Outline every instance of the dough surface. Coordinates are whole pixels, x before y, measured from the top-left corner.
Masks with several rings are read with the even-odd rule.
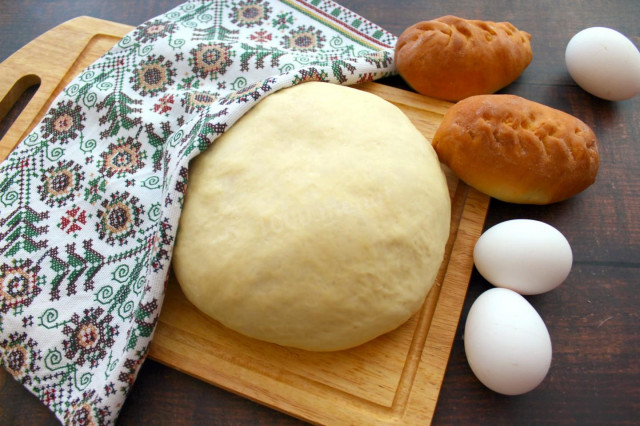
[[[356,346],[398,327],[420,308],[442,262],[450,221],[450,199],[444,175],[433,148],[399,109],[377,96],[356,89],[325,83],[311,82],[284,89],[264,99],[192,162],[187,192],[173,257],[174,271],[187,298],[203,312],[235,331],[265,341],[313,351],[339,350]]]

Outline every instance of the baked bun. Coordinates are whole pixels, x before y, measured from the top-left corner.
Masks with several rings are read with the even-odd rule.
[[[595,182],[599,164],[599,158],[596,135],[583,121],[564,112],[512,95],[479,95],[462,100],[448,110],[434,136],[432,143],[441,161],[449,167],[466,183],[495,198],[507,202],[529,204],[548,204],[566,199],[582,191]]]
[[[310,81],[269,95],[254,107],[192,163],[173,259],[174,270],[186,297],[202,311],[237,332],[260,340],[308,350],[325,351],[351,348],[398,327],[420,309],[441,265],[450,225],[450,198],[444,173],[429,142],[396,106],[375,95],[349,87]]]
[[[398,39],[395,50],[395,61],[398,72],[413,89],[424,95],[451,101],[456,101],[475,95],[492,93],[506,86],[515,80],[531,62],[532,54],[530,43],[531,35],[519,30],[506,21],[500,23],[477,20],[468,20],[453,16],[445,16],[434,20],[420,22],[406,29]]]

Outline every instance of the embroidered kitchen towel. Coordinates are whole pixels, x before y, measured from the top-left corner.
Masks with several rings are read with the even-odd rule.
[[[329,0],[222,0],[188,2],[136,28],[93,65],[86,69],[65,88],[36,127],[0,166],[0,361],[6,370],[46,404],[64,424],[113,424],[145,358],[162,305],[164,287],[186,186],[189,160],[205,149],[259,100],[279,89],[313,80],[344,84],[363,82],[392,74],[394,36],[345,8]]]

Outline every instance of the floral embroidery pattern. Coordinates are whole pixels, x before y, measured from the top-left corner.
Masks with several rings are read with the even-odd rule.
[[[32,270],[30,269],[32,262],[29,260],[19,267],[11,267],[7,265],[0,266],[0,312],[7,313],[10,309],[21,311],[23,307],[30,305],[33,300],[41,291],[37,284],[37,269]]]
[[[82,209],[78,206],[74,206],[66,211],[65,215],[62,217],[58,226],[68,234],[71,234],[74,238],[77,236],[77,232],[82,230],[84,226],[87,222],[92,216],[91,214],[87,214],[86,210]]]
[[[257,31],[254,33],[250,35],[251,42],[252,41],[254,41],[258,43],[266,43],[272,40],[273,39],[273,35],[267,31],[261,30],[262,31]]]
[[[322,31],[312,26],[304,27],[306,26],[301,26],[294,30],[290,31],[288,36],[284,37],[281,44],[286,49],[303,52],[314,52],[322,48],[326,39]]]
[[[141,151],[142,143],[131,137],[119,138],[116,143],[110,144],[105,152],[100,155],[102,159],[102,166],[99,171],[104,175],[111,177],[115,176],[119,177],[123,177],[129,174],[132,174],[141,169],[144,165],[143,159],[147,157],[145,151]]]
[[[172,62],[167,60],[162,56],[156,57],[152,54],[136,68],[130,80],[133,85],[133,89],[137,91],[143,96],[153,96],[158,93],[164,91],[170,85],[174,83],[173,79],[176,75],[176,70],[172,66]]]
[[[268,19],[272,9],[271,8],[268,3],[261,0],[249,0],[245,1],[240,1],[232,10],[229,16],[230,18],[230,22],[240,27],[247,27],[260,26]]]
[[[89,204],[93,205],[102,198],[102,194],[106,191],[106,180],[101,177],[97,177],[90,180],[85,187],[83,192],[84,198]]]
[[[192,72],[200,78],[214,80],[220,75],[224,75],[227,69],[232,63],[231,56],[234,54],[229,45],[221,44],[201,44],[190,51],[191,55],[189,62],[192,67]]]
[[[175,102],[173,94],[167,94],[159,98],[158,103],[154,104],[153,109],[154,112],[160,114],[165,114],[171,111]]]
[[[155,42],[159,39],[166,37],[175,32],[177,28],[176,24],[172,22],[159,19],[154,19],[139,26],[135,32],[135,38],[138,42],[143,43]]]
[[[272,25],[275,29],[279,31],[283,31],[291,27],[294,23],[294,18],[293,13],[289,12],[284,12],[286,13],[281,13],[276,16],[272,21]]]
[[[43,121],[41,128],[43,138],[55,142],[66,143],[70,140],[76,138],[80,132],[84,129],[84,122],[86,119],[86,115],[83,111],[81,106],[76,104],[70,100],[59,102],[57,106],[51,109]]]
[[[99,307],[96,309],[91,308],[85,310],[82,316],[74,313],[70,321],[71,325],[67,324],[62,331],[69,338],[63,341],[65,351],[65,355],[69,360],[74,360],[77,365],[81,366],[88,361],[91,369],[97,367],[99,361],[105,357],[108,349],[114,344],[118,328],[110,324],[113,318],[110,314],[104,315],[104,310]]]
[[[137,27],[66,86],[36,127],[0,165],[0,364],[44,403],[64,424],[113,424],[149,350],[150,341],[159,318],[172,250],[187,187],[190,161],[209,146],[257,102],[277,90],[310,81],[350,84],[392,75],[394,36],[330,0],[237,0],[209,1],[191,0]]]
[[[24,384],[31,384],[33,379],[32,374],[40,370],[38,363],[42,358],[36,341],[28,336],[25,332],[20,333],[16,332],[9,335],[8,339],[0,342],[0,347],[4,353],[2,360],[8,372],[18,381]]]
[[[81,396],[69,402],[69,407],[64,411],[63,418],[65,424],[72,425],[99,425],[106,424],[108,418],[111,414],[111,410],[107,407],[98,405],[103,399],[96,395],[96,391],[92,391],[84,392]]]
[[[98,210],[97,215],[100,221],[95,225],[99,238],[104,240],[111,245],[125,245],[131,237],[135,236],[136,230],[142,223],[143,208],[137,205],[139,200],[135,197],[131,197],[128,192],[121,194],[117,192],[111,195],[110,199],[105,199],[102,203],[103,210]]]
[[[43,183],[37,187],[41,200],[51,207],[60,206],[73,199],[78,191],[81,189],[84,178],[84,174],[80,165],[71,160],[62,161],[46,170],[43,176]]]

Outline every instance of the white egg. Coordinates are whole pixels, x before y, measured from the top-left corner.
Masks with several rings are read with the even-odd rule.
[[[474,374],[484,385],[496,392],[507,395],[519,395],[533,390],[544,380],[550,368],[552,356],[552,347],[549,333],[541,317],[525,298],[509,289],[494,288],[481,294],[473,304],[466,320],[464,335],[464,346],[468,362]]]
[[[579,86],[588,92],[598,97],[608,100],[617,101],[631,98],[640,92],[640,53],[631,41],[618,31],[603,27],[591,27],[578,32],[568,43],[565,53],[565,62],[571,76]]]
[[[475,265],[480,274],[493,285],[510,289],[525,295],[541,294],[557,287],[566,279],[571,270],[573,258],[572,251],[568,241],[557,229],[543,222],[526,219],[516,219],[500,223],[485,231],[478,240],[474,248],[473,256]]]

